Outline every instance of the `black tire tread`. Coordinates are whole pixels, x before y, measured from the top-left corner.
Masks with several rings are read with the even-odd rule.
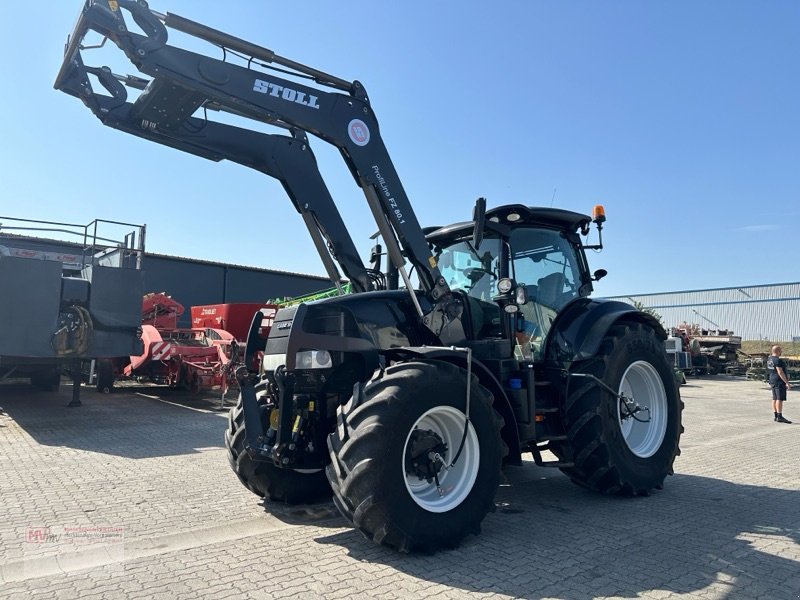
[[[229,427],[225,430],[224,438],[228,461],[235,474],[245,487],[258,496],[269,500],[291,504],[298,504],[314,502],[330,496],[331,492],[324,469],[314,473],[302,473],[289,469],[281,469],[270,463],[252,460],[245,450],[245,430],[243,426],[243,411],[240,397],[237,405],[232,408],[229,414]]]
[[[654,475],[655,481],[644,482],[625,478],[621,469],[611,462],[610,437],[603,427],[600,404],[597,399],[596,384],[586,382],[579,385],[565,400],[565,417],[567,442],[559,445],[559,455],[572,457],[573,466],[560,468],[575,484],[604,494],[647,495],[653,489],[661,489],[665,477],[672,474],[675,457],[680,454],[679,439],[683,426],[676,427],[677,434],[674,440],[665,439],[664,444],[674,444],[674,450],[663,465],[658,466],[661,472]],[[604,378],[609,358],[621,342],[628,336],[637,334],[657,337],[653,329],[639,323],[623,322],[614,325],[604,339],[594,360],[589,361],[581,367],[581,372],[590,373],[600,379]],[[678,423],[684,405],[678,393]],[[673,377],[668,380],[674,386]]]
[[[427,377],[438,377],[441,373],[438,369],[459,370],[453,364],[416,361],[412,363],[400,363],[388,367],[365,386],[364,397],[371,399],[356,407],[354,398],[339,409],[338,426],[329,436],[328,440],[331,462],[326,471],[334,494],[334,502],[341,513],[366,537],[374,542],[404,552],[417,551],[430,554],[441,548],[456,547],[466,535],[479,533],[481,519],[494,508],[493,494],[476,512],[480,515],[468,529],[436,540],[421,540],[412,532],[403,531],[399,525],[390,520],[371,492],[373,469],[370,463],[384,436],[382,432],[392,413],[390,388],[411,385],[405,378],[421,373]],[[490,406],[493,399],[489,392],[480,386],[477,378],[473,376],[473,390],[477,385],[488,399]],[[492,410],[498,435],[504,423],[496,411]],[[508,454],[508,447],[500,439],[501,458]]]

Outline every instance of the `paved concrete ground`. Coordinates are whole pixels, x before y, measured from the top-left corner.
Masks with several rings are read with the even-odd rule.
[[[0,385],[0,484],[3,518],[0,522],[0,598],[273,598],[296,597],[361,598],[618,598],[795,599],[800,597],[800,424],[774,424],[765,385],[733,379],[692,379],[681,391],[685,402],[683,451],[664,489],[647,498],[609,498],[582,491],[555,470],[528,465],[510,470],[497,498],[498,510],[485,519],[481,536],[469,538],[461,548],[431,556],[400,555],[369,543],[340,520],[331,503],[305,507],[265,506],[241,486],[228,467],[221,443],[225,416],[205,410],[210,404],[170,396],[191,409],[126,392],[105,396],[86,390],[82,409],[65,408],[71,393],[66,385],[58,395],[35,393],[22,386]],[[791,391],[785,414],[800,421],[800,393]]]

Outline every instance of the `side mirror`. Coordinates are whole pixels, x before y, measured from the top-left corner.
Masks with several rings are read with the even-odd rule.
[[[369,261],[373,269],[380,272],[381,266],[382,247],[380,244],[376,244],[371,250]]]
[[[473,231],[473,245],[476,251],[478,250],[482,241],[484,234],[486,203],[485,198],[477,198],[473,213],[474,228]]]
[[[603,269],[597,269],[593,274],[593,281],[598,281],[604,277],[608,274],[607,270]]]

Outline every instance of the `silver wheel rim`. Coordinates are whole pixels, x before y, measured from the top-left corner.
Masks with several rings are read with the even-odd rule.
[[[464,431],[465,417],[464,412],[448,406],[439,406],[425,412],[415,423],[407,435],[400,465],[408,492],[416,504],[429,512],[442,513],[453,509],[462,503],[472,490],[478,474],[480,458],[480,449],[477,435],[470,421],[463,448],[456,464],[449,468],[441,468],[438,474],[439,483],[442,491],[441,496],[434,479],[430,482],[406,471],[405,460],[412,434],[415,429],[434,432],[447,445],[447,450],[442,458],[449,467],[458,451]]]
[[[619,385],[619,394],[633,400],[635,407],[649,410],[640,410],[632,416],[628,415],[630,408],[624,408],[622,400],[617,403],[617,416],[622,434],[626,444],[633,454],[640,458],[647,458],[654,455],[660,448],[665,437],[668,422],[667,397],[663,382],[656,369],[647,361],[635,361],[626,370]]]

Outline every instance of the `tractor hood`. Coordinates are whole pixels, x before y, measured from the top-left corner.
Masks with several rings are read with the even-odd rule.
[[[392,290],[361,293],[336,297],[280,309],[277,313],[265,347],[264,370],[268,372],[283,364],[289,372],[297,368],[297,354],[305,352],[326,351],[332,355],[334,364],[345,359],[348,354],[375,354],[377,361],[377,351],[396,347],[434,345],[440,342],[433,333],[421,323],[407,291],[403,290]],[[426,314],[432,309],[423,292],[417,292],[417,298]]]

